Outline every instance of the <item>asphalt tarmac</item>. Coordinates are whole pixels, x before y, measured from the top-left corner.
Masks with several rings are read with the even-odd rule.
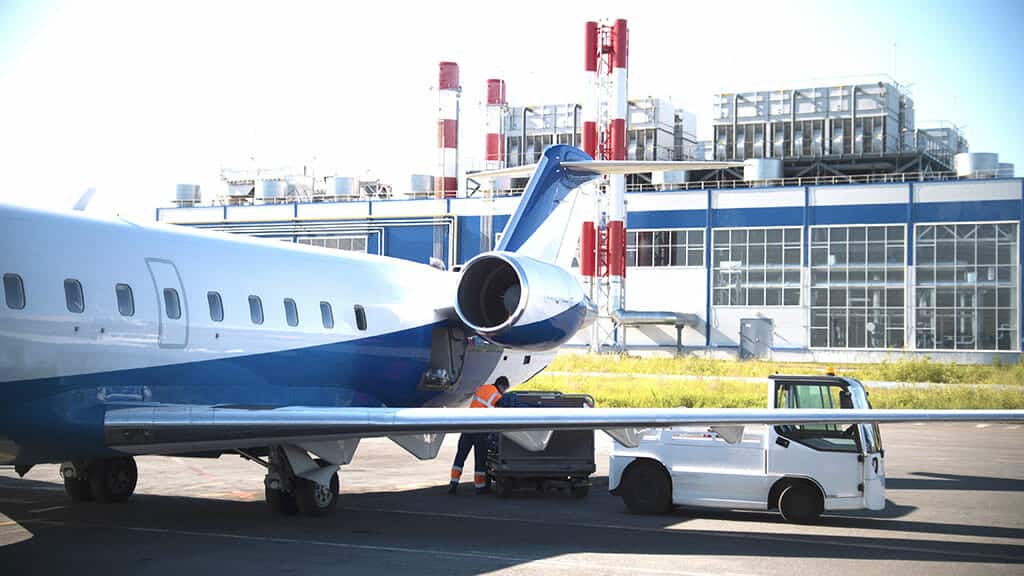
[[[649,517],[628,514],[619,498],[607,494],[607,456],[611,444],[598,432],[598,470],[590,496],[580,501],[565,493],[524,492],[507,499],[474,495],[469,484],[455,497],[444,494],[456,437],[448,438],[438,459],[421,463],[388,440],[367,440],[360,445],[353,464],[341,469],[342,498],[335,516],[326,519],[273,517],[263,504],[262,467],[235,457],[206,460],[165,457],[139,457],[139,490],[129,503],[110,505],[90,503],[72,505],[64,496],[56,465],[36,467],[22,480],[9,468],[0,468],[0,574],[227,574],[516,574],[806,574],[1023,574],[1024,566],[1024,426],[937,424],[883,426],[887,465],[888,505],[886,511],[827,514],[816,525],[791,525],[772,513],[678,509],[668,515]]]

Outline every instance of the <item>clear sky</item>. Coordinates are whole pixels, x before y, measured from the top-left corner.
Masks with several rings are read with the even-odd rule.
[[[167,205],[177,182],[201,183],[207,199],[217,190],[220,166],[270,166],[315,164],[318,171],[358,176],[373,174],[404,190],[412,173],[435,173],[437,61],[454,60],[461,65],[463,88],[461,138],[464,165],[480,159],[483,152],[485,79],[505,78],[511,105],[580,101],[583,87],[583,22],[594,19],[627,18],[630,26],[630,97],[663,96],[698,116],[699,137],[709,138],[713,93],[812,84],[821,79],[884,73],[911,87],[919,125],[941,120],[963,127],[973,151],[994,151],[1024,174],[1024,116],[1020,102],[1024,92],[1024,2],[1018,0],[805,2],[533,2],[289,2],[0,0],[0,200],[69,208],[86,186],[99,189],[95,209],[152,219],[153,207]]]

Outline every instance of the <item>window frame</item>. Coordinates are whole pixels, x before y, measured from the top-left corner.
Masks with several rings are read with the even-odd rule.
[[[10,309],[15,310],[20,310],[24,309],[27,303],[27,299],[24,287],[24,282],[21,276],[15,273],[4,273],[2,278],[3,284],[5,305]],[[8,287],[11,281],[15,282],[17,287],[17,294],[20,298],[20,305],[16,306],[12,305],[11,291]]]
[[[167,319],[174,320],[180,320],[182,316],[182,312],[181,299],[177,289],[172,287],[167,287],[162,290],[164,305],[164,314]],[[172,300],[168,296],[173,297],[174,309],[175,314],[171,314],[172,310],[171,305]]]
[[[707,240],[706,228],[702,227],[680,227],[678,228],[631,228],[626,231],[626,240],[625,260],[627,268],[646,269],[705,269],[707,264],[705,260]],[[650,234],[651,243],[644,248],[651,251],[650,264],[640,264],[640,234]],[[670,264],[657,264],[659,249],[667,249],[667,259]],[[681,265],[670,263],[675,259],[676,253],[680,248],[685,257],[686,263]],[[700,245],[689,243],[689,235],[694,232],[699,232],[701,239]],[[655,235],[661,233],[669,234],[668,243],[655,243]],[[690,252],[699,250],[700,264],[690,264]],[[678,242],[681,235],[682,243]]]
[[[803,226],[792,226],[754,226],[740,227],[736,226],[711,228],[710,238],[704,240],[710,242],[710,261],[704,264],[710,272],[711,279],[709,290],[712,308],[751,308],[792,309],[805,307],[803,272],[806,240]],[[742,248],[745,260],[741,261],[743,265],[737,268],[741,278],[737,287],[746,291],[744,303],[733,303],[730,296],[729,303],[721,304],[714,301],[719,290],[730,288],[718,284],[719,271],[726,270],[716,263],[716,252],[722,248],[713,240],[718,232],[726,232],[730,238],[725,244],[730,254],[730,262],[734,250]],[[763,290],[763,301],[751,303],[749,277],[752,270],[761,279],[759,283]],[[753,246],[765,248],[760,253],[760,263],[752,265],[750,261],[751,234],[759,236],[763,235],[763,240],[756,240]],[[787,249],[797,251],[796,264],[786,264]],[[769,288],[779,290],[779,303],[769,303]],[[787,231],[799,233],[797,242],[786,242]],[[787,284],[787,272],[798,272],[797,282]],[[787,294],[792,294],[795,289],[797,296],[796,303],[786,303]],[[768,274],[778,273],[779,281],[769,284]],[[777,254],[779,259],[778,265],[768,263],[770,257]],[[742,242],[733,242],[734,232],[741,232]],[[773,232],[778,232],[778,242],[769,238]]]
[[[967,220],[963,221],[915,222],[911,231],[914,243],[913,282],[909,287],[913,295],[912,304],[908,311],[909,332],[914,350],[941,352],[971,352],[1018,353],[1022,351],[1020,339],[1022,328],[1020,320],[1021,305],[1024,300],[1021,293],[1021,222],[1013,220]],[[971,239],[975,246],[974,263],[961,266],[965,268],[974,267],[976,275],[979,267],[991,267],[995,273],[996,306],[980,306],[980,294],[976,292],[975,305],[970,309],[973,313],[972,317],[980,322],[985,310],[994,310],[996,320],[995,333],[996,348],[960,348],[955,346],[956,332],[954,327],[954,348],[936,347],[939,318],[952,318],[951,323],[956,326],[960,308],[957,303],[956,293],[959,287],[977,287],[977,280],[960,282],[957,275],[960,239],[954,229],[958,226],[975,226],[974,235]],[[996,248],[996,262],[991,264],[979,263],[977,247],[980,243],[978,235],[981,226],[995,226],[1008,225],[1015,227],[1014,250],[1008,252],[1015,261],[1015,265],[1003,265],[999,263],[999,247],[1007,245],[998,243],[998,232],[995,238]],[[934,227],[932,238],[923,239],[925,246],[934,245],[932,256],[933,266],[921,267],[918,256],[919,243],[918,230],[923,227]],[[922,310],[932,311],[932,327],[929,331],[932,335],[932,347],[918,347],[918,319]],[[1009,307],[998,306],[998,293],[1000,288],[999,269],[1004,267],[1011,269],[1008,284],[1004,287],[1015,291]],[[1010,311],[1009,317],[1015,327],[1001,332],[1010,332],[1012,347],[1005,349],[998,348],[1000,330],[998,326],[1000,311]],[[952,244],[953,264],[940,264],[938,250],[940,243]],[[941,282],[948,282],[946,288],[953,288],[953,306],[939,305]],[[920,289],[934,288],[930,306],[920,306],[918,297]],[[940,227],[953,227],[952,238],[940,239]],[[930,270],[932,279],[929,283],[922,284],[921,277]],[[939,275],[950,271],[952,280],[940,280]],[[952,315],[938,314],[939,309],[953,311]],[[973,336],[980,341],[980,332]]]
[[[129,284],[125,283],[117,283],[115,286],[115,295],[119,314],[123,317],[133,317],[135,314],[135,307],[133,290]],[[127,290],[127,303],[131,309],[126,313],[122,305],[122,288]]]
[[[808,227],[807,246],[808,250],[807,311],[807,349],[814,350],[885,351],[913,349],[907,336],[911,315],[911,307],[907,305],[907,298],[911,291],[909,267],[907,263],[907,251],[909,235],[907,223],[889,223],[812,225]],[[871,294],[873,290],[881,290],[886,301],[884,306],[886,325],[883,330],[886,345],[882,347],[856,346],[831,346],[826,332],[826,346],[813,344],[815,331],[823,328],[815,325],[815,311],[824,310],[827,331],[834,310],[844,310],[844,337],[849,343],[851,318],[856,315],[852,312],[869,311],[871,306],[859,307],[851,306],[850,301],[851,288],[863,287],[865,295]],[[827,235],[824,246],[826,257],[831,256],[831,229],[845,229],[846,238],[837,242],[847,245],[846,262],[834,264],[814,265],[815,248],[822,248],[821,243],[814,240],[816,230],[825,230]],[[899,331],[902,335],[903,346],[889,346],[889,332],[896,332],[895,328],[890,328],[888,312],[897,308],[901,309],[903,318]],[[900,245],[902,264],[889,262],[888,253],[891,245],[888,236],[888,228],[898,228],[902,230],[903,237]],[[863,264],[851,264],[849,246],[855,243],[864,246]],[[882,263],[869,263],[872,242],[883,244]],[[890,289],[899,289],[904,292],[901,306],[893,306],[888,302]],[[840,306],[831,306],[832,289],[843,291],[844,303]],[[888,283],[889,270],[899,270],[903,278],[898,285]],[[827,295],[825,306],[816,306],[813,301],[817,290],[823,290]],[[841,270],[845,278],[833,286],[830,273],[834,267]],[[882,270],[883,279],[874,285],[868,278],[872,270]],[[871,230],[882,229],[884,238],[880,241],[871,239]],[[821,284],[815,284],[815,273],[825,270],[825,281]],[[851,273],[865,273],[863,282],[851,279]],[[851,232],[855,229],[863,232],[863,239],[853,238]]]
[[[286,324],[291,327],[298,327],[299,323],[299,318],[297,305],[294,299],[290,298],[285,298],[283,301],[285,312]]]
[[[70,312],[76,314],[83,314],[86,306],[83,286],[79,280],[74,278],[65,278],[63,282],[66,308]],[[76,291],[79,298],[77,311],[73,305],[73,293],[69,291],[69,288]]]
[[[362,305],[357,304],[353,306],[354,314],[356,322],[356,326],[359,331],[366,331],[368,326],[368,322],[365,309]]]
[[[333,329],[335,325],[332,305],[327,301],[321,301],[320,306],[322,323],[324,329],[329,330]]]
[[[265,321],[265,317],[261,298],[257,295],[249,295],[248,298],[250,314],[250,319],[253,324],[258,326],[263,324]]]
[[[217,291],[208,291],[207,294],[208,309],[211,321],[216,322],[223,322],[224,316],[223,300],[221,294]],[[214,314],[215,309],[214,306],[214,302],[216,302],[216,309],[218,314]]]

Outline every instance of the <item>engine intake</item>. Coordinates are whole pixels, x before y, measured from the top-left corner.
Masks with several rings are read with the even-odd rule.
[[[506,252],[490,252],[475,257],[464,266],[457,290],[456,310],[461,320],[477,334],[498,345],[534,350],[547,350],[561,345],[575,334],[591,317],[593,308],[576,279],[562,268],[535,259]]]

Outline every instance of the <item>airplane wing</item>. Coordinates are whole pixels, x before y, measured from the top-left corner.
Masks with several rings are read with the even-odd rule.
[[[644,173],[685,170],[708,170],[743,167],[743,162],[715,161],[637,161],[590,160],[586,161],[568,161],[560,164],[577,172],[592,174],[625,174]],[[522,177],[531,176],[535,171],[537,164],[528,165],[470,173],[468,175],[474,178]]]
[[[108,447],[127,453],[168,453],[205,450],[225,450],[280,443],[302,443],[368,437],[420,435],[456,432],[508,432],[588,429],[603,429],[619,441],[630,436],[620,431],[683,425],[726,425],[831,423],[960,422],[1024,421],[1024,410],[974,410],[738,409],[558,408],[501,408],[491,409],[449,408],[342,408],[288,407],[268,409],[214,406],[147,406],[108,409],[105,418],[105,434]]]

